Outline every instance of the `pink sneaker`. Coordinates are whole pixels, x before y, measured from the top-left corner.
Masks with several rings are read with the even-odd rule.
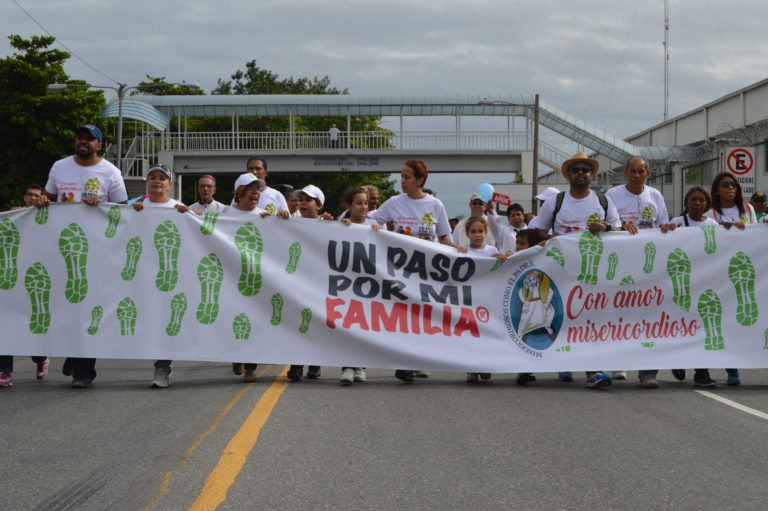
[[[42,380],[48,376],[48,372],[49,360],[46,358],[44,361],[36,363],[37,367],[36,376],[38,380]]]
[[[12,385],[12,377],[11,373],[5,372],[1,372],[0,375],[0,387],[11,387]]]

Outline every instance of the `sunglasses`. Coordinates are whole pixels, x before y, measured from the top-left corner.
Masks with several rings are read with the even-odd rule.
[[[571,174],[575,174],[581,172],[587,174],[592,172],[592,168],[589,166],[572,166],[568,169]]]
[[[481,206],[485,204],[484,202],[480,201],[471,201],[470,204],[476,206]]]
[[[720,185],[723,188],[737,188],[739,187],[738,183],[732,181],[730,182],[721,182]]]

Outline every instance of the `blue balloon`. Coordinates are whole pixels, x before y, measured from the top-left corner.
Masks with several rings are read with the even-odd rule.
[[[489,183],[482,183],[477,187],[476,194],[485,202],[490,202],[492,198],[495,191],[493,186]]]

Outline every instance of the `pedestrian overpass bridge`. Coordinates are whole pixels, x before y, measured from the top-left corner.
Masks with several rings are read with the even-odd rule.
[[[247,158],[256,154],[269,159],[270,172],[399,172],[405,159],[417,158],[427,161],[431,172],[483,172],[522,173],[524,181],[530,182],[533,167],[534,121],[537,116],[540,125],[614,161],[624,161],[632,155],[642,155],[652,162],[698,159],[698,150],[688,146],[664,147],[637,147],[574,118],[555,107],[540,102],[537,113],[534,96],[470,95],[446,96],[365,97],[346,95],[233,95],[135,96],[123,102],[123,115],[155,128],[138,130],[135,138],[123,141],[122,171],[127,179],[142,179],[149,163],[160,162],[170,166],[180,175],[243,172]],[[328,132],[296,131],[296,117],[346,117],[346,130],[342,125],[337,143],[331,145]],[[289,119],[289,130],[285,132],[246,132],[239,129],[241,117],[277,116]],[[405,118],[447,116],[455,118],[455,128],[450,131],[410,131],[405,128]],[[360,116],[399,117],[399,129],[364,132],[350,130],[351,120]],[[507,129],[494,131],[467,131],[462,129],[462,117],[505,117]],[[230,119],[231,130],[216,132],[197,132],[187,130],[189,118],[224,117]],[[553,145],[538,140],[538,158],[540,163],[557,170],[570,156]],[[102,109],[102,116],[119,117],[119,102],[115,100]],[[176,130],[170,130],[174,118]]]

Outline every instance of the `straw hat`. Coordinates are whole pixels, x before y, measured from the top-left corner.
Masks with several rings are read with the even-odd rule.
[[[583,152],[578,152],[570,159],[564,162],[561,168],[562,175],[568,179],[569,175],[569,170],[570,166],[576,163],[587,163],[592,167],[593,171],[593,175],[599,171],[599,162],[595,159],[590,158]]]

